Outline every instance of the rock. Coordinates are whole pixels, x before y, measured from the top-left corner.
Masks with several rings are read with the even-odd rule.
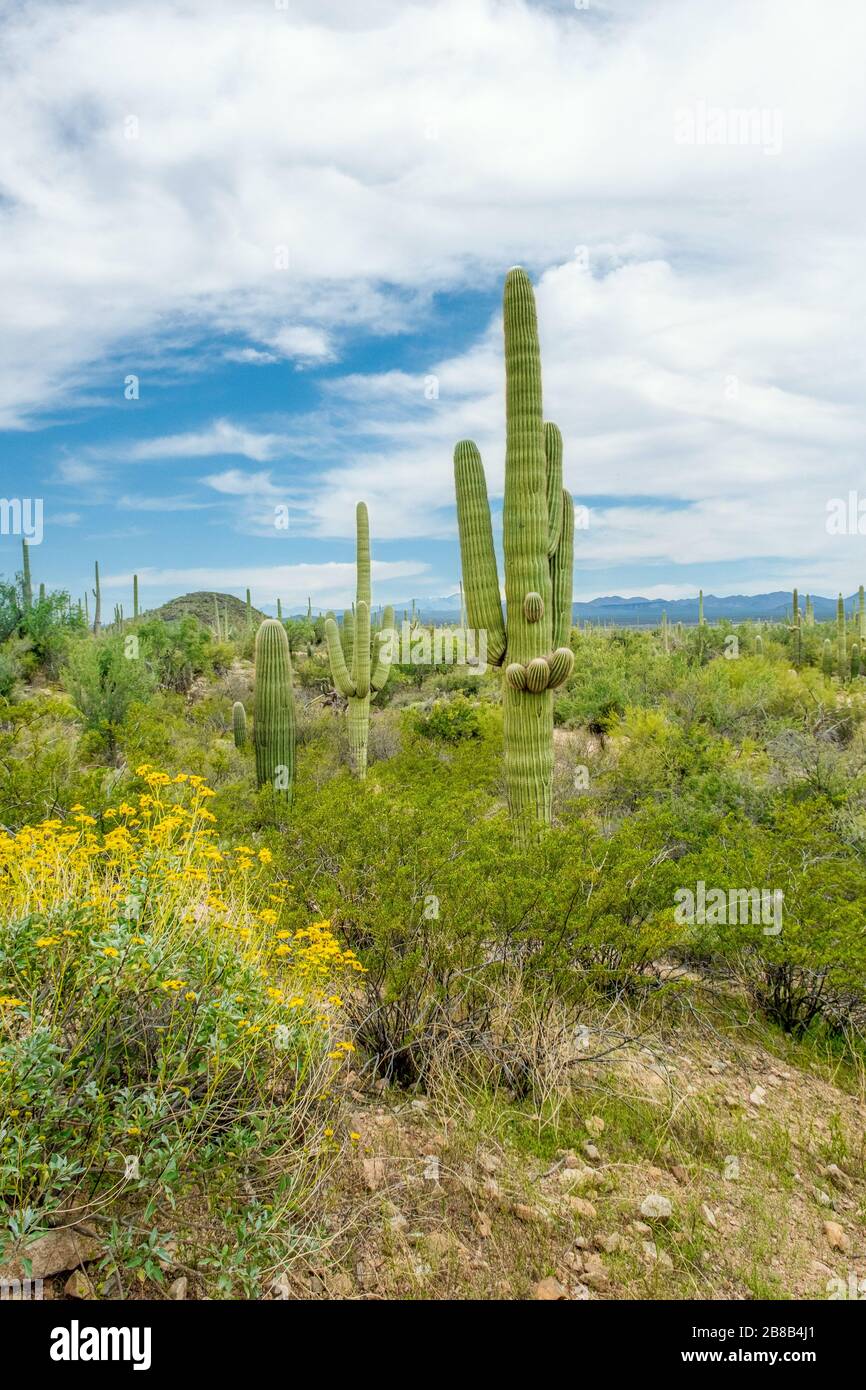
[[[851,1239],[838,1222],[829,1220],[824,1222],[823,1227],[824,1233],[832,1249],[836,1249],[844,1253],[851,1252]]]
[[[188,1278],[184,1275],[174,1280],[170,1285],[168,1291],[170,1298],[177,1301],[182,1301],[187,1298],[188,1286]]]
[[[637,1235],[644,1236],[652,1236],[652,1228],[644,1222],[639,1221],[635,1221],[630,1224]]]
[[[492,1229],[492,1224],[489,1215],[485,1212],[479,1212],[475,1218],[475,1228],[479,1236],[483,1240],[490,1237]]]
[[[593,1203],[586,1199],[569,1194],[565,1199],[568,1209],[576,1214],[590,1220],[597,1218],[597,1211]]]
[[[581,1159],[572,1151],[567,1151],[564,1156],[564,1166],[566,1170],[582,1169],[585,1165]]]
[[[528,1224],[536,1223],[542,1218],[538,1210],[527,1204],[523,1203],[513,1203],[511,1209],[512,1213],[520,1220]]]
[[[89,1299],[94,1295],[87,1277],[79,1270],[75,1270],[67,1279],[64,1286],[64,1292],[67,1297],[77,1299]]]
[[[815,1193],[816,1200],[819,1205],[826,1207],[832,1206],[832,1197],[824,1190],[816,1188]]]
[[[825,1177],[829,1178],[833,1185],[844,1191],[850,1190],[851,1186],[851,1179],[835,1164],[829,1164],[822,1170]]]
[[[583,1251],[589,1248],[589,1242],[587,1238],[582,1236],[575,1237],[574,1245],[577,1250]]]
[[[766,1090],[763,1086],[757,1085],[749,1096],[750,1103],[755,1106],[764,1106],[766,1102]]]
[[[672,1203],[668,1198],[660,1194],[653,1193],[645,1197],[640,1206],[640,1214],[649,1221],[666,1221],[670,1219],[673,1213]]]
[[[711,1208],[706,1204],[701,1205],[701,1212],[703,1219],[707,1225],[714,1229],[717,1229],[717,1222],[715,1214]]]
[[[371,1191],[377,1190],[384,1185],[386,1178],[386,1161],[380,1157],[363,1158],[362,1165],[364,1182],[367,1189]]]
[[[584,1142],[582,1146],[584,1153],[589,1160],[594,1161],[600,1161],[601,1155],[596,1145],[590,1142]]]
[[[587,1118],[585,1125],[588,1132],[595,1137],[599,1137],[605,1130],[605,1120],[600,1116],[594,1115]]]
[[[673,1164],[670,1169],[671,1173],[677,1181],[683,1184],[687,1183],[689,1179],[688,1171],[680,1164]]]
[[[399,1235],[406,1231],[409,1224],[407,1219],[403,1213],[399,1211],[387,1218],[387,1224],[390,1231],[395,1234]]]
[[[588,1301],[591,1296],[589,1288],[584,1284],[579,1282],[572,1286],[571,1293],[571,1298],[576,1301]]]
[[[31,1261],[31,1278],[47,1278],[79,1267],[102,1253],[100,1242],[92,1237],[80,1234],[72,1229],[64,1229],[51,1232],[33,1241],[13,1260],[0,1268],[0,1281],[22,1280],[27,1276],[22,1262],[25,1258]]]
[[[579,1168],[564,1168],[559,1175],[559,1184],[566,1189],[580,1188],[594,1184],[598,1181],[598,1175],[595,1170],[587,1167]]]
[[[601,1288],[607,1286],[609,1282],[609,1276],[605,1266],[599,1255],[593,1253],[587,1255],[584,1259],[584,1265],[583,1276],[584,1282],[592,1288]]]
[[[554,1276],[549,1276],[541,1281],[536,1287],[533,1298],[538,1301],[558,1301],[567,1300],[568,1294],[563,1285]]]
[[[283,1273],[271,1280],[270,1291],[272,1299],[284,1301],[288,1301],[291,1296],[291,1288],[287,1274]]]
[[[609,1254],[614,1253],[624,1248],[625,1242],[621,1234],[614,1232],[609,1234],[596,1237],[596,1245]]]

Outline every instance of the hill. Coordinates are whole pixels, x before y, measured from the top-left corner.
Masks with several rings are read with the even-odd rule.
[[[212,628],[215,626],[215,599],[218,603],[221,622],[227,615],[230,631],[242,631],[246,623],[246,603],[234,595],[209,591],[200,591],[179,596],[148,614],[166,621],[175,621],[189,615],[195,616],[201,623]],[[262,622],[268,615],[253,606],[252,615],[254,625]]]

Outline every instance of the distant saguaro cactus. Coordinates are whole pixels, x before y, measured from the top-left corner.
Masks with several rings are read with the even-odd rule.
[[[333,613],[328,615],[324,626],[332,677],[336,690],[348,700],[348,723],[350,748],[356,774],[362,781],[366,776],[371,698],[386,685],[390,672],[392,652],[391,640],[394,624],[393,607],[385,608],[383,630],[377,635],[375,661],[371,651],[370,617],[371,599],[371,574],[369,521],[366,503],[358,502],[356,510],[356,599],[354,611],[345,610],[342,637]]]
[[[139,602],[139,579],[137,574],[133,575],[133,616],[134,620],[138,619],[140,613]]]
[[[824,641],[822,660],[822,667],[824,675],[828,677],[832,676],[833,672],[833,657],[832,646],[829,638]]]
[[[763,643],[761,634],[756,634],[754,642],[755,656],[763,656]]]
[[[699,626],[703,626],[705,621],[704,616],[704,608],[703,591],[699,589],[698,614],[698,622]]]
[[[851,653],[850,674],[852,679],[858,678],[861,674],[861,649],[859,644],[855,641],[852,645]]]
[[[838,673],[841,679],[846,679],[848,665],[846,619],[843,596],[840,592],[837,601],[837,659]]]
[[[233,703],[232,712],[233,734],[235,747],[241,750],[245,748],[247,741],[247,724],[245,707],[242,702],[238,701]]]
[[[286,630],[276,619],[265,619],[258,629],[255,642],[255,680],[253,740],[255,748],[257,782],[259,787],[269,785],[286,806],[292,802],[295,753],[295,717],[291,659]]]
[[[99,636],[101,632],[101,592],[98,560],[95,564],[95,586],[92,592],[95,600],[94,620],[93,631],[95,636]]]
[[[553,761],[553,690],[567,680],[575,664],[571,647],[574,508],[570,494],[562,488],[562,437],[556,425],[543,422],[540,354],[534,293],[526,272],[517,266],[507,273],[504,292],[506,395],[506,451],[503,519],[507,621],[503,613],[484,468],[476,443],[465,439],[456,445],[454,463],[462,568],[470,629],[486,632],[488,662],[505,667],[503,687],[505,777],[512,820],[518,843],[534,838],[550,820]]]
[[[22,576],[22,606],[25,613],[29,612],[33,605],[33,599],[31,569],[29,549],[26,539],[22,539],[22,563],[23,567]]]

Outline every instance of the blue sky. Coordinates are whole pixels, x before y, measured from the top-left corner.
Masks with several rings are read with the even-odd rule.
[[[192,588],[251,589],[260,607],[342,606],[352,594],[354,502],[363,497],[371,509],[377,602],[453,594],[459,574],[450,456],[459,437],[479,440],[496,512],[501,498],[503,443],[500,290],[508,265],[525,263],[537,285],[546,410],[564,429],[566,482],[590,516],[576,543],[575,598],[611,593],[680,596],[787,588],[849,594],[866,574],[862,535],[828,536],[827,503],[857,488],[864,496],[863,279],[864,6],[832,0],[820,11],[800,0],[697,6],[684,0],[530,3],[513,0],[281,0],[273,5],[219,0],[76,0],[59,26],[44,7],[25,1],[0,9],[0,295],[0,496],[44,498],[45,538],[33,557],[35,578],[82,593],[99,558],[107,603],[128,602],[134,570],[147,606]],[[0,536],[0,572],[18,568],[18,539]],[[289,531],[274,527],[274,508],[289,505]],[[139,376],[139,399],[123,398],[127,375]]]

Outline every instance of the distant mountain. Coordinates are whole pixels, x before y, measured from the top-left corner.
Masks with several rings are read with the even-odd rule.
[[[669,622],[695,626],[698,620],[698,599],[652,599],[611,595],[573,604],[573,620],[611,623],[623,626],[658,626],[665,611]],[[756,620],[783,621],[791,608],[792,596],[790,591],[775,591],[767,594],[719,596],[704,594],[704,615],[707,621],[726,619],[734,621]],[[449,595],[416,602],[416,612],[424,623],[454,624],[459,615],[459,597]],[[836,614],[836,599],[812,595],[816,620],[832,620]],[[396,621],[400,624],[404,613],[411,614],[412,600],[394,604]],[[857,605],[857,594],[845,599],[846,612],[851,613]],[[800,593],[801,608],[805,603],[805,592]]]

